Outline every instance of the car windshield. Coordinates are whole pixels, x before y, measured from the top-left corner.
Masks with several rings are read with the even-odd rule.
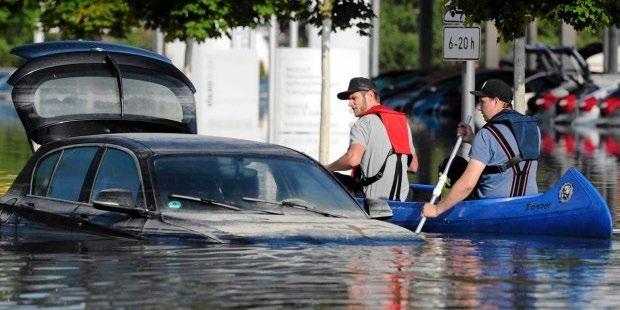
[[[328,216],[356,218],[364,218],[367,216],[342,187],[327,173],[315,164],[304,159],[297,159],[272,156],[267,157],[255,156],[192,154],[176,155],[160,155],[153,160],[154,177],[157,201],[161,212],[236,213],[240,212],[266,213],[270,214]],[[303,201],[303,207],[291,206],[290,201]]]

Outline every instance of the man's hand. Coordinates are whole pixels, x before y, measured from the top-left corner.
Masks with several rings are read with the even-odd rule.
[[[437,205],[429,203],[425,203],[422,210],[422,215],[425,217],[430,218],[434,218],[440,215],[441,213],[439,210]]]
[[[473,140],[474,136],[472,128],[467,124],[463,122],[458,123],[457,132],[458,135],[463,137],[463,142],[471,143]]]

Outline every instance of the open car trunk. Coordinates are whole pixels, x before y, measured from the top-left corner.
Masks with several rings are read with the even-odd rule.
[[[121,45],[84,41],[61,41],[32,44],[13,49],[12,53],[27,60],[11,77],[8,82],[13,86],[12,96],[14,104],[33,148],[45,143],[70,137],[96,134],[134,132],[196,133],[194,86],[167,58],[146,50]]]

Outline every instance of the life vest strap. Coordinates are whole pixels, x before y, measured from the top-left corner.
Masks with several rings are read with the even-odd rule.
[[[397,156],[395,168],[394,178],[392,184],[391,190],[390,191],[389,200],[400,200],[400,194],[402,183],[402,154],[396,154]]]
[[[387,162],[388,158],[393,154],[394,154],[393,149],[390,149],[381,167],[377,173],[373,176],[371,177],[362,176],[357,182],[359,185],[363,186],[367,186],[377,181],[382,178]]]
[[[402,186],[402,154],[396,154],[392,148],[388,153],[381,167],[377,173],[371,177],[367,177],[363,176],[359,179],[356,182],[358,186],[366,187],[376,182],[383,177],[388,158],[392,155],[396,155],[396,160],[394,177],[388,200],[400,200],[400,193]]]
[[[513,178],[511,186],[510,197],[520,196],[524,196],[527,186],[527,182],[532,160],[525,160],[525,164],[523,170],[518,164],[523,161],[520,155],[515,155],[514,151],[500,130],[491,123],[488,123],[483,127],[488,129],[496,139],[500,145],[501,148],[509,159],[507,162],[501,165],[488,166],[484,169],[482,174],[494,174],[501,173],[509,169],[513,169]]]

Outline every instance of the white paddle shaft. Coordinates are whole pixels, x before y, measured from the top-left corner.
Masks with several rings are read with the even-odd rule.
[[[435,204],[440,195],[447,180],[447,175],[450,167],[459,149],[463,139],[463,136],[459,136],[455,145],[453,148],[447,163],[442,174],[441,175],[433,191],[432,197],[430,201],[431,204]],[[414,233],[420,233],[426,221],[426,217],[422,215],[419,223]],[[471,119],[471,114],[466,117],[465,123],[469,126]]]

